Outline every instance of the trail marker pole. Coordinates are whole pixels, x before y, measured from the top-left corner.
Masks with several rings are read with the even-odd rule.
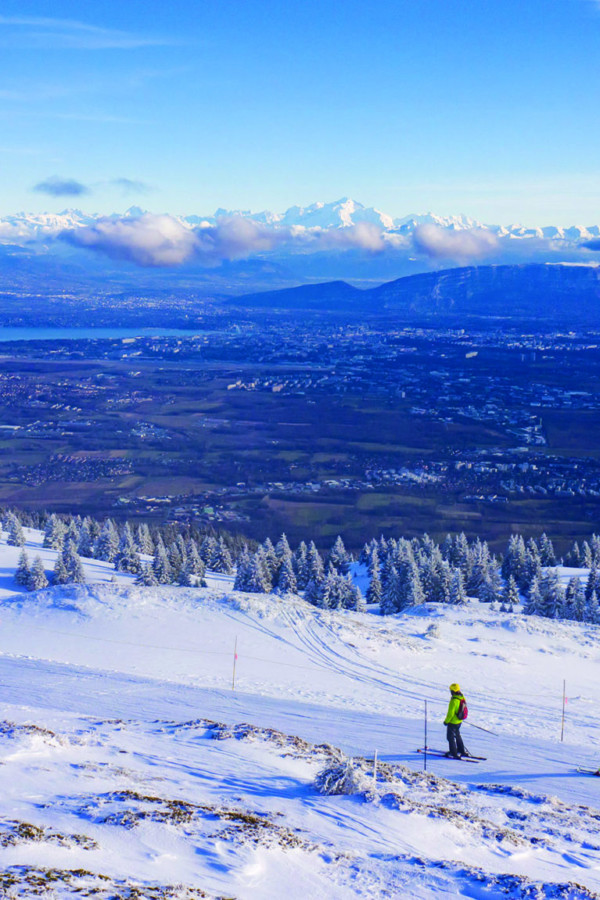
[[[376,748],[374,755],[373,776],[374,789],[375,787],[376,789],[377,771],[377,766],[378,752]]]
[[[566,680],[563,680],[562,710],[561,727],[561,737],[560,739],[562,743],[564,740],[565,710],[566,702]]]
[[[232,691],[235,690],[235,683],[236,667],[237,657],[238,659],[237,652],[237,635],[235,639],[234,651],[233,662],[232,685]]]
[[[424,702],[424,771],[428,770],[427,769],[427,742],[428,738],[427,729],[427,720],[428,716],[427,703],[427,699]]]

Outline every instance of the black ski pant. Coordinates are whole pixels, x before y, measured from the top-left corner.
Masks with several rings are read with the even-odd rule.
[[[447,738],[449,746],[449,752],[455,756],[465,754],[465,749],[460,732],[461,724],[447,724]]]

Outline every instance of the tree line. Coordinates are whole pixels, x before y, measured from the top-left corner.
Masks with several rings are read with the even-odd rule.
[[[426,534],[418,538],[378,538],[365,543],[357,559],[368,571],[368,587],[364,598],[350,575],[354,558],[339,535],[327,553],[321,554],[314,541],[301,542],[293,551],[284,533],[275,544],[268,538],[259,544],[223,533],[203,533],[172,523],[162,528],[124,522],[119,526],[113,521],[50,514],[36,524],[43,526],[43,545],[58,552],[50,580],[53,584],[82,583],[86,580],[80,557],[100,559],[114,565],[115,570],[136,575],[136,583],[149,586],[167,584],[204,587],[206,570],[234,576],[234,589],[253,593],[300,594],[318,608],[360,610],[367,604],[378,605],[382,615],[396,614],[427,601],[462,606],[471,596],[511,613],[521,603],[526,614],[600,624],[600,535],[579,544],[575,542],[563,560],[557,559],[552,542],[545,533],[538,539],[512,535],[502,558],[497,557],[481,539],[468,540],[464,533],[449,535],[439,544]],[[36,591],[49,583],[39,554],[31,562],[23,549],[15,577],[18,584]],[[28,516],[11,509],[2,518],[9,545],[24,546],[23,520]],[[557,564],[590,569],[586,579],[575,576],[563,588],[556,569]]]

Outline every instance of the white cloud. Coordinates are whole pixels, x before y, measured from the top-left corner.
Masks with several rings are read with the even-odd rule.
[[[389,246],[382,228],[374,223],[360,222],[355,225],[342,228],[312,229],[308,233],[309,237],[315,244],[315,249],[322,250],[329,250],[339,248],[340,250],[357,249],[363,250],[373,253],[378,253],[383,251]]]
[[[413,242],[416,250],[434,259],[464,260],[479,259],[491,254],[499,249],[499,240],[492,232],[481,228],[475,229],[453,230],[433,224],[425,224],[416,228],[413,237]]]
[[[110,218],[100,219],[93,225],[62,232],[61,237],[74,245],[101,252],[112,258],[133,262],[140,266],[157,267],[178,266],[193,258],[197,249],[197,240],[194,232],[169,215],[155,215],[146,213],[138,217]]]
[[[92,225],[69,230],[62,233],[61,237],[75,245],[103,253],[112,258],[126,260],[141,266],[165,267],[176,266],[195,260],[206,266],[218,265],[225,260],[241,259],[256,253],[264,252],[287,240],[290,231],[273,230],[240,216],[223,217],[213,225],[191,228],[172,216],[145,213],[139,216],[109,217],[100,219]]]

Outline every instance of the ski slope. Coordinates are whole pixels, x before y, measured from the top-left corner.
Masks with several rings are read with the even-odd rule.
[[[230,578],[211,577],[208,589],[141,588],[103,562],[85,561],[89,585],[52,588],[33,594],[19,592],[11,578],[20,552],[0,541],[0,679],[4,704],[0,724],[0,896],[69,897],[164,897],[309,898],[466,896],[471,897],[600,897],[600,780],[577,773],[576,764],[600,765],[598,627],[497,613],[474,601],[462,609],[431,607],[400,617],[316,610],[300,600],[234,593]],[[424,700],[428,706],[429,746],[446,749],[443,721],[450,682],[458,680],[469,701],[470,717],[463,730],[467,747],[488,759],[477,764],[430,757],[423,773]],[[568,684],[564,739],[560,742],[563,680]],[[27,531],[28,551],[37,552],[42,535]],[[52,568],[55,552],[43,549],[44,564]]]

